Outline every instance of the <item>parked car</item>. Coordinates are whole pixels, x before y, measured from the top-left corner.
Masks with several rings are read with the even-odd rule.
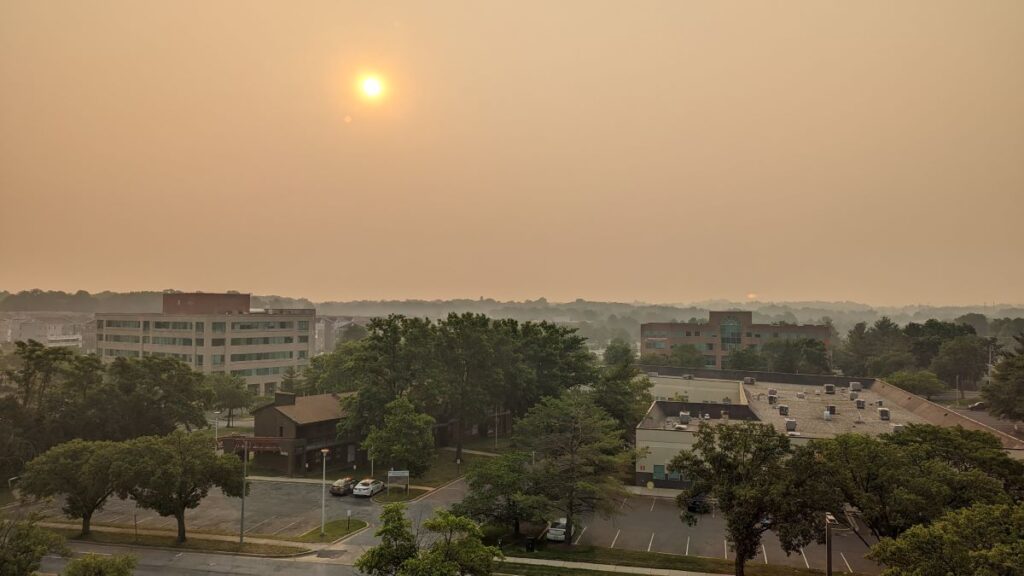
[[[564,542],[567,537],[568,529],[567,518],[561,518],[550,524],[545,535],[546,539],[550,541]]]
[[[338,496],[342,496],[353,493],[353,490],[355,486],[355,480],[349,477],[336,480],[331,486],[329,490],[332,495]]]
[[[370,497],[378,493],[384,489],[384,484],[381,480],[369,479],[363,479],[353,488],[352,494],[355,496],[361,496]]]
[[[968,407],[969,410],[976,411],[985,410],[987,407],[987,403],[980,401],[970,404]]]

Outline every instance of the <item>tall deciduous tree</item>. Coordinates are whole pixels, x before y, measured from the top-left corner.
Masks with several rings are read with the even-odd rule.
[[[457,423],[455,435],[455,456],[457,460],[462,458],[463,436],[467,424],[483,419],[489,411],[494,409],[496,400],[492,387],[502,378],[495,361],[494,345],[490,320],[484,315],[467,313],[461,315],[451,314],[438,326],[438,352],[443,390],[441,395],[445,415]]]
[[[209,437],[204,434],[189,434],[179,429],[166,436],[152,436],[139,438],[131,442],[127,459],[132,465],[132,473],[128,488],[124,492],[131,495],[140,507],[154,510],[161,516],[173,516],[177,521],[177,541],[182,542],[186,541],[185,511],[197,507],[213,487],[219,487],[226,496],[241,497],[243,488],[241,461],[233,455],[219,455],[215,453]]]
[[[226,411],[226,425],[231,428],[233,421],[234,411],[248,409],[252,406],[254,396],[249,390],[243,378],[226,373],[213,373],[206,376],[206,381],[213,394],[213,407],[222,411]]]
[[[931,365],[931,370],[941,379],[951,386],[958,384],[967,386],[974,383],[986,372],[988,359],[988,347],[983,340],[973,335],[957,337],[942,344]]]
[[[980,505],[947,513],[932,523],[913,526],[896,538],[884,538],[870,549],[869,557],[884,564],[883,576],[915,576],[937,574],[948,576],[1003,575],[1018,576],[1024,573],[1024,503],[1013,506],[1005,505]]]
[[[435,451],[433,431],[434,419],[426,414],[418,413],[412,403],[404,397],[400,397],[387,404],[383,425],[371,427],[371,431],[363,443],[363,447],[371,458],[384,464],[388,467],[408,470],[411,476],[417,477],[423,474],[429,468]]]
[[[549,499],[552,509],[562,512],[569,522],[567,542],[572,543],[573,524],[584,512],[595,511],[604,515],[614,512],[616,506],[626,494],[618,475],[630,461],[616,422],[594,403],[587,393],[577,389],[564,392],[559,398],[546,397],[518,422],[515,430],[517,443],[536,455],[537,493]]]
[[[550,504],[545,497],[536,492],[537,478],[530,465],[532,455],[522,452],[509,452],[493,458],[486,458],[472,465],[466,475],[469,490],[463,501],[455,505],[452,510],[481,522],[507,526],[511,528],[516,536],[520,535],[521,522],[541,521]]]
[[[51,531],[39,527],[35,516],[9,518],[0,516],[0,576],[29,576],[39,568],[42,558],[48,553],[68,554],[63,538]]]
[[[116,396],[118,419],[107,424],[120,434],[110,439],[127,439],[149,434],[167,434],[182,425],[189,430],[208,426],[205,410],[213,400],[212,392],[205,384],[203,375],[192,370],[188,365],[169,357],[146,356],[139,359],[117,358],[108,369],[112,385],[119,391]]]
[[[933,395],[941,393],[949,389],[948,385],[938,378],[933,372],[927,371],[898,371],[886,377],[886,381],[895,386],[913,394],[922,395],[930,399]]]
[[[375,534],[380,540],[379,544],[369,549],[357,559],[355,565],[361,573],[371,576],[396,576],[408,560],[416,557],[418,550],[415,536],[412,531],[410,522],[405,516],[405,505],[401,503],[395,503],[384,506],[380,519],[380,527]]]
[[[685,510],[690,499],[699,495],[713,496],[726,521],[727,533],[735,548],[735,575],[742,576],[746,562],[756,555],[763,534],[771,528],[777,531],[784,551],[796,551],[822,535],[824,512],[837,503],[837,499],[827,487],[827,480],[814,463],[813,455],[808,452],[795,457],[788,437],[775,431],[770,425],[746,422],[734,425],[700,426],[692,450],[685,450],[672,460],[669,469],[680,472],[691,481],[691,486],[678,497],[678,504]],[[697,517],[686,511],[687,520],[694,523]]]
[[[82,535],[90,534],[90,522],[94,513],[102,509],[108,498],[124,487],[128,477],[125,465],[127,460],[126,447],[122,444],[105,441],[73,440],[56,446],[29,462],[22,475],[20,486],[22,491],[37,498],[49,497],[60,494],[64,496],[63,512],[69,517],[82,520]]]
[[[989,404],[989,411],[995,415],[1015,420],[1024,420],[1024,354],[1017,354],[1006,358],[997,365],[992,380],[982,387],[982,395]]]

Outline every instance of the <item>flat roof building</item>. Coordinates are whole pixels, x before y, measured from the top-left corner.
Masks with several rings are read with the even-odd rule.
[[[711,311],[707,323],[687,323],[671,322],[645,323],[641,325],[641,354],[669,355],[673,347],[679,345],[692,345],[704,355],[705,367],[724,369],[724,360],[732,349],[751,348],[760,349],[763,345],[776,340],[809,338],[822,341],[827,351],[831,349],[831,327],[824,325],[754,324],[751,311]]]
[[[158,313],[96,313],[96,351],[105,361],[119,357],[166,356],[175,358],[204,373],[224,372],[243,377],[252,392],[261,395],[270,395],[277,391],[282,377],[289,368],[300,370],[309,363],[313,348],[313,330],[316,319],[315,309],[250,309],[250,294],[226,294],[183,293],[164,295],[162,311]]]

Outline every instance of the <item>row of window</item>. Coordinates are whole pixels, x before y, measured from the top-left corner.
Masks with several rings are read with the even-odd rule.
[[[291,351],[279,351],[275,352],[261,352],[249,353],[231,354],[231,362],[237,362],[254,361],[273,360],[290,359],[294,357],[294,353]]]
[[[185,346],[192,346],[193,342],[194,341],[190,338],[168,337],[152,336],[152,343],[158,345]],[[197,345],[202,346],[203,344],[202,338],[197,340]]]
[[[266,368],[260,368],[236,370],[231,370],[231,375],[244,377],[251,376],[257,376],[274,375],[279,374],[288,369],[284,367],[268,367]]]
[[[293,337],[289,336],[277,336],[275,337],[261,337],[239,338],[232,338],[231,341],[232,346],[251,345],[289,344],[293,343]]]
[[[101,334],[96,337],[98,341],[129,343],[140,343],[140,337],[135,335],[123,335],[111,334],[103,335]]]
[[[232,322],[232,330],[268,330],[293,329],[295,323],[291,321],[246,321],[246,322]],[[99,319],[97,323],[97,329],[101,330],[105,328],[116,329],[128,329],[150,331],[150,321],[124,320],[105,320]],[[197,333],[204,333],[204,322],[172,321],[152,321],[153,330],[193,330]],[[212,322],[213,333],[226,333],[226,322]],[[298,331],[309,332],[309,321],[298,321]]]
[[[231,326],[232,330],[292,330],[295,326],[295,322],[289,321],[246,321],[242,322],[232,322]],[[309,321],[298,321],[298,331],[309,331]]]
[[[667,342],[658,340],[647,340],[645,344],[645,348],[650,349],[667,349],[668,347]],[[704,343],[704,351],[715,351],[715,343]]]
[[[115,357],[126,357],[139,358],[139,352],[132,350],[104,349],[104,356]]]

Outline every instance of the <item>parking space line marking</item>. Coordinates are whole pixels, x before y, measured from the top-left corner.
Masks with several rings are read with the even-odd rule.
[[[653,541],[655,534],[653,531],[650,539],[649,544],[647,551],[648,552],[650,552],[653,544]]]
[[[618,538],[621,531],[621,529],[620,529],[618,530],[617,530],[616,534],[611,544],[610,548],[614,548]]]
[[[652,513],[654,508],[657,499],[652,497],[652,502],[650,510]]]
[[[578,544],[580,541],[587,528],[586,524],[582,530],[581,530],[574,543],[574,544]]]
[[[262,525],[276,518],[276,516],[273,516],[253,525],[244,531],[248,533],[252,531],[257,527]]]
[[[685,555],[689,556],[690,537],[691,536],[687,536],[686,548]]]
[[[723,540],[724,556],[725,559],[728,559],[728,547],[727,540]]]
[[[628,498],[628,496],[626,499],[625,497],[620,505],[620,509],[621,511],[624,507]]]
[[[840,552],[840,556],[841,556],[846,566],[849,573],[853,573],[852,569],[847,560],[842,552]]]
[[[272,533],[272,535],[276,535],[288,529],[302,521],[302,519],[299,519],[283,527]]]
[[[768,564],[768,561],[766,553],[766,549],[764,545],[762,543],[762,550],[765,564]]]
[[[808,569],[810,568],[809,563],[804,552],[803,548],[801,547],[800,549],[801,555],[805,563],[805,565]]]

